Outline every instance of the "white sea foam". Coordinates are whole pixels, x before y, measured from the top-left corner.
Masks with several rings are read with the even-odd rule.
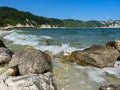
[[[96,81],[94,82],[100,83],[105,81],[104,74],[105,73],[103,73],[99,70],[95,69],[93,70],[89,70],[87,71],[88,77],[91,81]]]
[[[88,79],[95,82],[100,83],[102,83],[106,81],[105,77],[106,73],[108,73],[117,77],[120,78],[120,67],[118,65],[120,62],[117,61],[114,66],[115,67],[109,67],[100,69],[95,67],[89,66],[85,66],[87,67],[83,66],[75,65],[75,68],[82,70],[84,70],[84,72],[86,72],[88,76]]]
[[[79,50],[73,47],[71,47],[67,44],[62,44],[62,46],[54,46],[56,45],[48,46],[46,45],[42,46],[38,46],[35,48],[43,51],[52,51],[54,55],[55,54],[62,52],[71,52],[77,50]]]
[[[28,34],[20,34],[16,32],[12,32],[10,33],[3,38],[13,41],[14,44],[29,45],[33,46],[37,49],[44,51],[49,51],[53,53],[54,54],[56,54],[62,52],[71,52],[77,50],[79,50],[73,47],[70,47],[69,44],[62,44],[61,46],[53,45],[43,45],[44,42],[41,40],[48,39],[54,39],[52,37],[48,36],[39,36]]]
[[[39,42],[38,43],[39,38],[36,37],[38,36],[30,35],[19,34],[15,32],[12,33],[4,37],[6,39],[13,41],[14,44],[29,45],[32,45],[33,46],[38,44]]]
[[[40,36],[41,38],[48,39],[54,39],[52,37],[48,36]]]
[[[14,32],[16,30],[12,30],[10,31],[0,31],[0,35],[3,36],[7,35]]]

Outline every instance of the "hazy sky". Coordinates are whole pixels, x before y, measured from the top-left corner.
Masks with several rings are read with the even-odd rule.
[[[34,14],[42,16],[49,17],[64,19],[73,18],[71,19],[88,20],[110,20],[108,19],[120,20],[120,0],[0,0],[0,6],[6,6],[13,7],[17,9],[25,11],[29,11]]]

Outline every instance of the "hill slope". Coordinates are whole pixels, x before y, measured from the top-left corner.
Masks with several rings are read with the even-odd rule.
[[[33,27],[41,27],[43,25],[53,27],[102,27],[109,26],[109,24],[114,25],[115,23],[116,22],[110,23],[103,21],[104,22],[96,21],[84,21],[69,19],[64,19],[64,20],[62,19],[48,18],[40,16],[34,15],[32,13],[28,12],[20,11],[16,9],[8,7],[6,7],[2,6],[1,8],[0,6],[0,27],[4,27],[10,25],[16,26],[17,25],[22,25],[26,26],[25,25]]]

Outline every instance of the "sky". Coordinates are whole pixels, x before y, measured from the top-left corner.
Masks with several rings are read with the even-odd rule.
[[[99,21],[108,20],[120,20],[120,0],[0,0],[0,6],[6,6],[15,8],[19,10],[26,11],[28,11],[36,15],[42,16],[50,18],[68,19],[75,19],[87,21],[90,20],[101,20]]]

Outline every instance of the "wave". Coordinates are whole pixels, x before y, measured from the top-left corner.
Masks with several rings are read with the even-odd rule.
[[[108,80],[106,80],[106,77],[107,79],[106,74],[109,74],[115,76],[116,78],[120,78],[120,67],[117,65],[120,64],[120,61],[117,61],[114,66],[115,67],[109,67],[100,69],[95,67],[89,66],[85,66],[87,67],[78,65],[75,64],[75,68],[82,70],[87,73],[88,79],[95,82],[100,83],[102,83]]]
[[[69,44],[62,44],[62,46],[58,46],[54,45],[50,46],[45,45],[43,46],[37,46],[34,48],[44,51],[52,51],[53,54],[56,54],[62,52],[71,52],[79,49],[72,47],[69,46]]]
[[[4,38],[9,40],[13,42],[13,44],[27,45],[34,46],[34,48],[44,51],[49,51],[53,53],[54,54],[56,54],[62,52],[71,52],[79,49],[72,47],[70,47],[69,44],[62,44],[61,46],[53,45],[46,45],[42,43],[44,43],[43,40],[49,39],[53,39],[54,41],[54,38],[49,36],[42,36],[44,35],[39,36],[28,34],[22,34],[18,32],[14,31],[13,31],[8,34],[4,36]]]
[[[13,41],[14,44],[29,45],[34,46],[38,44],[39,42],[38,43],[39,38],[37,36],[31,35],[19,34],[15,32],[14,32],[10,34],[5,36],[4,38],[9,40]]]
[[[12,31],[0,31],[0,35],[3,36],[5,36],[11,33],[15,32],[15,30],[10,30]]]
[[[52,37],[48,36],[40,36],[41,38],[48,39],[54,39]]]

